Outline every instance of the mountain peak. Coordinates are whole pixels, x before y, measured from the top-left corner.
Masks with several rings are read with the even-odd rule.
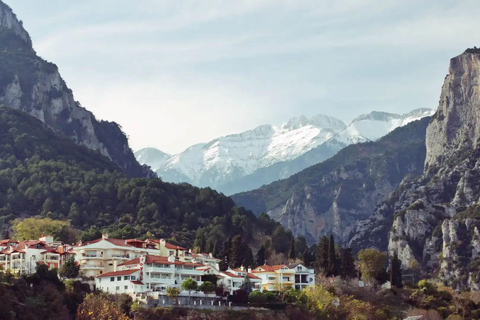
[[[31,38],[26,30],[24,29],[22,21],[20,21],[12,10],[8,5],[4,3],[0,0],[0,27],[6,29],[12,30],[15,34],[23,40],[30,46],[32,46]]]
[[[290,119],[285,123],[280,126],[281,130],[294,130],[309,125],[322,129],[344,130],[347,126],[340,120],[323,114],[319,114],[311,117],[310,119],[303,115],[301,115],[298,117],[294,117]]]

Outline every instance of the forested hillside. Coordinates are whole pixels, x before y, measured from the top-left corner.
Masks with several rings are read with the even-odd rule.
[[[149,231],[152,237],[167,238],[182,245],[192,246],[197,228],[215,224],[215,231],[211,234],[216,240],[205,239],[213,246],[221,248],[224,240],[239,234],[248,242],[257,230],[263,234],[275,231],[269,226],[269,230],[261,230],[262,225],[257,226],[255,216],[249,211],[235,206],[231,199],[209,188],[200,189],[187,184],[177,185],[163,182],[159,179],[138,178],[134,179],[128,178],[115,164],[105,157],[84,147],[76,145],[70,140],[55,133],[38,120],[22,112],[0,106],[0,229],[6,230],[13,219],[34,216],[48,217],[53,219],[70,220],[73,227],[82,231],[81,238],[85,240],[100,237],[102,232],[109,232],[111,237],[123,238],[144,237]],[[283,232],[287,238],[292,235]]]

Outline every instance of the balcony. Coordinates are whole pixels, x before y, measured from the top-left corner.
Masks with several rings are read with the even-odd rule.
[[[82,253],[82,257],[90,259],[101,258],[103,258],[103,254],[88,254]]]
[[[84,265],[80,265],[81,269],[86,270],[102,270],[105,268],[102,266],[94,265],[90,265],[86,264]]]
[[[112,254],[110,257],[110,258],[115,259],[122,259],[129,260],[131,259],[129,255],[116,254]]]

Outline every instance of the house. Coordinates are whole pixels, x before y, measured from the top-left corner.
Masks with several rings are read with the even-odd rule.
[[[230,268],[223,272],[219,272],[218,277],[218,284],[222,284],[226,291],[229,291],[230,295],[234,293],[234,291],[239,290],[245,281],[245,276],[247,276],[252,284],[252,290],[261,290],[262,279],[251,272],[251,270],[246,270],[242,267],[237,269],[232,269]]]
[[[187,251],[187,249],[180,246],[174,245],[167,242],[163,239],[155,240],[157,239],[147,239],[146,242],[150,243],[155,245],[155,248],[159,250],[159,255],[162,256],[167,257],[172,255],[176,257],[180,257],[184,256]]]
[[[59,252],[56,248],[57,243],[53,242],[53,237],[48,236],[35,240],[13,241],[8,239],[4,240],[0,244],[0,264],[4,270],[9,270],[13,273],[22,274],[20,273],[29,274],[34,273],[37,263],[46,265],[50,268],[60,268],[64,261],[66,253],[63,251]]]
[[[139,279],[141,278],[140,274],[141,270],[139,269],[127,269],[127,270],[107,272],[96,277],[96,287],[102,291],[117,294],[125,293],[129,294],[134,293],[141,293],[145,292],[145,288],[144,283]]]
[[[299,263],[295,264],[287,265],[287,269],[288,268],[295,271],[294,282],[294,288],[297,289],[303,289],[309,286],[314,286],[315,284],[315,274],[314,269],[307,268],[302,264]]]
[[[264,265],[256,268],[251,272],[262,280],[261,287],[261,291],[267,290],[268,291],[278,291],[285,290],[289,289],[293,287],[295,283],[295,275],[296,271],[294,269],[290,269],[287,265]]]

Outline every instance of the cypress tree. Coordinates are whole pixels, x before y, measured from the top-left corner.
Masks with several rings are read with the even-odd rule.
[[[399,288],[402,287],[402,281],[401,266],[401,262],[398,257],[398,256],[396,251],[391,259],[390,266],[390,272],[389,276],[391,284],[391,285]]]
[[[328,245],[328,262],[326,275],[329,276],[336,276],[338,273],[336,268],[337,266],[337,262],[336,257],[337,259],[335,248],[334,238],[331,234],[330,237]]]
[[[306,267],[310,267],[314,261],[314,257],[313,255],[307,247],[304,252],[302,256],[303,263]]]
[[[264,245],[262,245],[258,251],[256,255],[256,265],[259,266],[264,265],[265,263],[265,254],[266,250]]]
[[[245,255],[245,247],[243,238],[241,235],[237,235],[232,239],[231,244],[231,252],[229,265],[233,268],[237,268],[241,266],[243,262]]]
[[[244,258],[242,263],[245,268],[252,267],[254,264],[254,260],[252,251],[250,247],[245,243],[246,248],[247,248],[245,253],[244,254]]]
[[[315,256],[315,267],[322,272],[326,272],[326,271],[328,267],[328,240],[326,236],[322,236],[318,245],[317,248]]]
[[[350,248],[345,248],[340,251],[342,251],[341,258],[341,276],[348,279],[351,278],[355,278],[356,274],[357,274],[355,268],[354,259],[352,253],[352,249]]]
[[[291,238],[291,242],[289,251],[288,258],[291,260],[295,260],[296,258],[295,247],[295,243],[293,235]]]

